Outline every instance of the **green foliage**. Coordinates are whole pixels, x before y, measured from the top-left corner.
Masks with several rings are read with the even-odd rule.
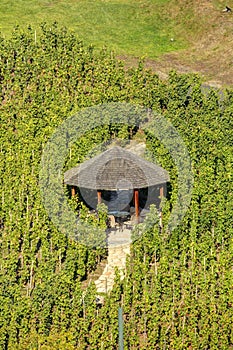
[[[0,349],[117,349],[117,311],[120,300],[124,309],[125,349],[229,349],[233,346],[232,320],[232,254],[233,250],[232,165],[232,134],[233,94],[230,90],[221,95],[213,89],[203,94],[200,79],[195,75],[180,75],[172,71],[167,82],[161,82],[156,75],[144,69],[141,62],[136,69],[126,70],[107,50],[97,54],[92,48],[85,48],[73,34],[55,25],[51,28],[44,24],[35,44],[34,33],[30,28],[25,32],[17,29],[9,40],[0,40],[0,95],[1,99],[0,158],[1,197],[0,216],[0,246],[1,250],[0,267]],[[166,231],[166,224],[177,197],[177,169],[168,151],[147,129],[145,135],[149,155],[169,171],[171,180],[163,210],[164,229],[160,231],[157,223],[157,209],[153,208],[145,223],[144,234],[133,243],[124,281],[117,276],[112,294],[106,297],[104,305],[100,308],[96,305],[96,291],[93,282],[83,294],[81,283],[106,254],[106,250],[100,247],[93,249],[69,238],[54,227],[42,205],[38,182],[41,157],[44,145],[58,126],[71,115],[85,107],[113,101],[133,102],[153,109],[169,119],[179,132],[191,155],[194,178],[194,185],[191,204],[181,224],[173,232]],[[119,124],[113,124],[83,135],[71,149],[65,165],[66,169],[82,161],[86,157],[102,149],[97,147],[119,137],[126,139],[132,137],[139,129]],[[106,226],[106,208],[100,205],[98,216],[79,203],[79,193],[76,197],[70,200],[70,206],[78,211],[83,223],[103,232]]]

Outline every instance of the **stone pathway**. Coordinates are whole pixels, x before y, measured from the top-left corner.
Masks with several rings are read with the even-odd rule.
[[[108,252],[107,263],[102,274],[95,282],[97,290],[97,293],[108,293],[112,288],[114,283],[115,273],[115,268],[116,266],[119,270],[122,279],[124,276],[124,271],[126,264],[126,258],[130,253],[131,233],[131,229],[125,229],[122,231],[112,229],[108,231]]]

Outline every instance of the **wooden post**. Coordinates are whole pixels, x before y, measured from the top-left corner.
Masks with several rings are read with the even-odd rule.
[[[134,199],[135,211],[137,222],[139,222],[139,191],[138,189],[134,189]]]
[[[160,202],[159,217],[159,223],[161,230],[163,226],[162,223],[162,205],[161,205],[164,193],[164,188],[162,187],[164,186],[160,187]]]
[[[97,201],[99,205],[102,201],[101,192],[100,190],[99,190],[97,190]]]
[[[72,197],[76,196],[75,195],[75,187],[73,186],[72,185],[71,192]]]

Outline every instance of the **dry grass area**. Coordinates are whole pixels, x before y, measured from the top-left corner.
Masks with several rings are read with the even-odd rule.
[[[74,30],[87,45],[91,43],[97,48],[106,47],[116,53],[127,62],[127,66],[137,64],[139,55],[148,57],[146,65],[165,77],[172,68],[180,72],[197,72],[204,76],[204,80],[215,86],[228,86],[233,84],[233,47],[232,43],[233,33],[233,0],[99,0],[92,1],[90,6],[90,0],[51,1],[43,0],[39,1],[31,0],[30,4],[24,4],[25,0],[14,1],[4,0],[0,4],[0,10],[2,15],[0,19],[0,31],[7,36],[15,25],[25,26],[31,23],[33,27],[38,28],[38,23],[45,22],[51,23],[55,20],[70,29]],[[232,12],[223,12],[226,5],[232,8]]]
[[[160,74],[162,78],[166,76],[171,69],[175,69],[180,72],[197,72],[203,76],[203,80],[216,87],[233,85],[233,0],[229,1],[227,5],[232,8],[232,12],[223,12],[226,5],[225,1],[197,0],[177,0],[167,9],[168,15],[172,16],[177,25],[178,30],[177,35],[182,36],[190,43],[188,49],[165,54],[156,60],[147,59],[145,63],[147,67],[151,68]],[[127,59],[129,65],[135,64],[136,60],[132,59]]]

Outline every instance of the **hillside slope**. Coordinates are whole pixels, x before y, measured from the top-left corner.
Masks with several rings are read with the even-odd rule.
[[[137,65],[138,57],[146,57],[146,65],[165,77],[172,68],[182,72],[198,72],[203,75],[205,80],[214,86],[231,85],[233,81],[232,54],[233,12],[223,12],[226,5],[233,9],[233,0],[226,2],[222,0],[116,0],[100,1],[74,0],[67,2],[63,0],[57,1],[43,0],[39,2],[32,0],[30,6],[21,0],[15,3],[6,0],[0,4],[0,11],[2,15],[0,19],[0,30],[3,36],[9,36],[16,24],[23,28],[30,24],[35,30],[35,36],[40,36],[40,22],[52,23],[56,21],[61,25],[73,30],[86,44],[93,44],[95,48],[100,49],[104,46],[126,61],[128,65]]]
[[[189,48],[184,50],[174,52],[165,54],[156,61],[147,60],[147,65],[166,74],[171,69],[176,69],[181,72],[189,72],[191,71],[198,72],[204,76],[204,79],[217,86],[222,85],[231,85],[233,82],[233,66],[232,62],[233,54],[232,40],[233,36],[233,11],[228,13],[223,11],[226,5],[225,1],[216,1],[200,0],[180,1],[173,1],[167,10],[170,16],[172,16],[176,22],[178,30],[177,35],[182,37],[189,42]],[[229,1],[227,5],[233,9],[233,1]]]

